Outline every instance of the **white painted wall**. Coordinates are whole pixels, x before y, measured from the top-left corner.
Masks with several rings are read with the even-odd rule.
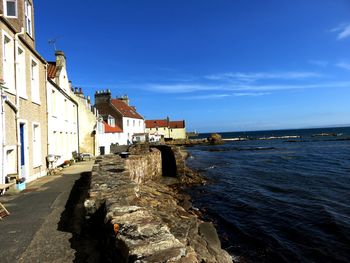
[[[131,144],[132,142],[132,138],[134,133],[145,133],[145,124],[143,119],[138,119],[123,117],[123,131],[125,138],[125,140],[122,145],[124,145],[128,144],[128,139]]]
[[[60,165],[66,160],[72,159],[72,151],[78,151],[78,137],[77,114],[77,105],[67,98],[62,92],[49,82],[47,82],[47,92],[48,114],[48,154],[60,155],[61,156],[56,163],[56,165]]]

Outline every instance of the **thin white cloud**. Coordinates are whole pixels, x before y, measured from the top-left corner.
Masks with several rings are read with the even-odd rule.
[[[232,96],[228,94],[210,94],[206,95],[199,95],[183,97],[180,99],[191,100],[200,100],[215,99],[219,99],[227,97],[228,97]]]
[[[198,84],[188,85],[177,84],[161,85],[156,84],[154,85],[147,85],[146,89],[153,92],[175,94],[188,93],[204,91],[210,91],[241,92],[247,92],[251,91],[258,92],[267,92],[287,90],[315,89],[320,88],[350,88],[350,81],[344,81],[342,82],[332,82],[324,83],[304,84],[292,85],[284,84],[262,85],[233,85],[229,84],[218,86],[220,85],[202,85]]]
[[[242,96],[251,96],[255,97],[258,96],[262,96],[271,94],[271,92],[259,92],[257,93],[234,93],[233,96],[241,97]]]
[[[146,86],[146,89],[157,92],[166,93],[189,93],[198,91],[215,90],[220,90],[224,89],[224,88],[217,86],[211,86],[196,84],[152,84]]]
[[[346,24],[344,23],[342,24],[341,24],[335,28],[331,29],[330,32],[335,32],[339,35],[337,35],[337,39],[340,40],[350,37],[350,24]]]
[[[348,70],[350,71],[350,63],[344,62],[340,62],[336,64],[336,66],[343,69]]]
[[[222,73],[205,76],[206,79],[217,81],[232,81],[255,82],[261,80],[269,80],[273,79],[288,80],[295,80],[321,77],[320,73],[310,72],[297,72],[289,71],[287,72],[256,72],[251,73],[233,72]]]

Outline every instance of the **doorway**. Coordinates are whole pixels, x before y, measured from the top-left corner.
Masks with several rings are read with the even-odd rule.
[[[20,133],[20,169],[21,167],[20,173],[20,177],[26,177],[26,166],[27,162],[26,155],[26,139],[25,141],[26,124],[24,123],[20,123],[19,127]]]

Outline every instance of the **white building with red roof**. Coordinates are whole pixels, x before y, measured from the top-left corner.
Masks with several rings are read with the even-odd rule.
[[[125,96],[113,99],[109,90],[97,91],[95,94],[95,107],[98,111],[104,122],[104,127],[100,129],[99,136],[100,152],[109,153],[109,145],[117,143],[120,145],[127,145],[132,143],[133,135],[136,134],[145,133],[145,129],[144,118],[137,112],[135,107],[129,105],[129,100],[127,96]]]

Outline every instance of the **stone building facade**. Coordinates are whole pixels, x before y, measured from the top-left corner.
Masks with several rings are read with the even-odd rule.
[[[91,105],[90,98],[89,96],[85,96],[81,88],[74,88],[74,94],[73,98],[78,104],[78,130],[79,138],[78,136],[79,144],[79,153],[89,153],[93,155],[99,155],[98,138],[96,135],[97,123],[98,123],[97,112]]]
[[[3,103],[2,155],[2,167],[6,164],[1,180],[2,182],[6,181],[10,177],[18,179],[27,182],[31,181],[46,174],[47,138],[47,131],[46,127],[47,123],[46,82],[46,62],[38,53],[35,48],[34,12],[32,0],[18,0],[16,1],[2,1],[5,3],[0,5],[0,41],[1,45],[0,54],[0,77],[3,88],[2,105]]]

